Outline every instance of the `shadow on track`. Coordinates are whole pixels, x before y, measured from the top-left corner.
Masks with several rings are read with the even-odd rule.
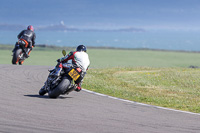
[[[23,95],[29,97],[34,97],[48,99],[53,99],[51,98],[50,98],[46,95],[42,96],[38,95]],[[57,98],[55,99],[61,99],[74,98],[72,97],[64,97],[60,96]]]

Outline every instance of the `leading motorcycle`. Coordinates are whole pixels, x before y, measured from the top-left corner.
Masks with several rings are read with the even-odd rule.
[[[28,42],[27,41],[23,39],[19,39],[17,43],[16,41],[15,47],[12,52],[13,52],[12,64],[18,64],[18,62],[20,66],[21,65],[23,64],[25,59],[26,59],[25,54],[26,50],[27,52]]]
[[[55,76],[57,71],[57,70],[55,67],[53,70],[49,70],[49,74],[47,79],[45,83],[44,82],[44,86],[40,89],[39,94],[40,95],[42,96],[46,94],[47,93],[50,98],[56,98],[60,96],[61,95],[69,94],[72,91],[76,89],[78,82],[79,84],[84,77],[86,73],[87,72],[83,72],[79,67],[74,66],[70,63],[63,63],[63,68],[61,72],[60,71],[60,76]],[[64,49],[62,52],[64,56],[66,55],[66,51]]]

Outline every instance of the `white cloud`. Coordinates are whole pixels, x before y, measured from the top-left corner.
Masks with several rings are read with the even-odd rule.
[[[61,20],[60,24],[63,25],[65,25],[63,20],[62,22]]]

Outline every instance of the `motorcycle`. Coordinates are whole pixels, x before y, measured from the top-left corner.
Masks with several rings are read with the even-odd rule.
[[[23,64],[25,59],[26,59],[25,55],[25,51],[26,51],[28,46],[28,42],[27,41],[23,39],[19,39],[17,43],[16,41],[15,47],[12,52],[13,52],[12,64],[17,64],[18,62],[20,66],[21,65]]]
[[[55,74],[57,71],[57,69],[55,67],[53,70],[49,70],[49,74],[47,79],[45,83],[44,82],[44,86],[40,89],[39,94],[40,95],[42,96],[46,94],[47,93],[50,98],[56,98],[60,96],[61,95],[65,95],[70,93],[70,92],[75,90],[77,86],[77,84],[81,82],[81,81],[84,77],[86,73],[87,72],[83,72],[79,67],[74,66],[70,63],[63,63],[63,68],[61,72],[60,71],[60,76],[55,76]],[[66,51],[64,49],[62,52],[64,56],[66,55]]]

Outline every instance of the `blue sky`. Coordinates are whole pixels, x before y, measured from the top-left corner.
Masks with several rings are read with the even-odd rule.
[[[0,24],[13,24],[28,25],[30,24],[38,26],[56,24],[60,23],[62,21],[66,25],[70,27],[91,28],[113,28],[128,27],[160,29],[200,29],[200,0],[0,0]]]

